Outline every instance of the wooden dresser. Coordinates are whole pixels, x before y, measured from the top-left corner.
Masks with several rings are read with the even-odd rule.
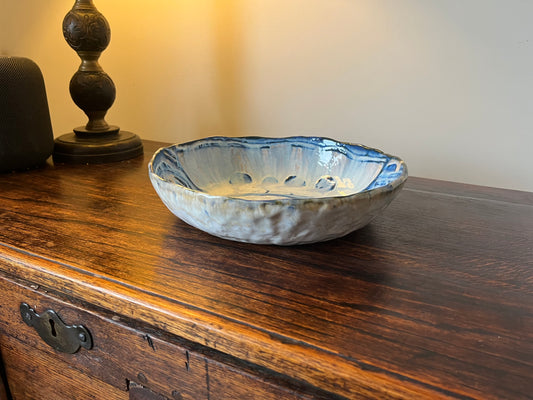
[[[130,399],[291,399],[397,399],[402,398],[533,399],[533,194],[412,178],[387,210],[366,227],[343,238],[325,243],[292,247],[261,246],[228,241],[213,237],[183,223],[166,209],[149,183],[146,163],[161,143],[145,142],[145,157],[111,165],[47,165],[44,169],[0,175],[0,349],[9,395],[15,400]]]

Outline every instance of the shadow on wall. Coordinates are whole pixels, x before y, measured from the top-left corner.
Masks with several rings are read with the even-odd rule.
[[[208,132],[210,129],[200,129],[202,134],[205,130],[208,135],[218,134],[229,136],[236,136],[245,134],[242,122],[245,114],[244,105],[244,46],[243,7],[234,0],[220,2],[216,1],[211,4],[213,8],[211,25],[212,29],[213,63],[213,70],[214,74],[212,82],[216,111],[218,111],[218,121],[214,128],[216,132]],[[201,125],[201,115],[199,121]]]
[[[135,20],[141,25],[136,29],[118,24],[111,29],[115,32],[114,50],[107,51],[106,56],[115,58],[108,64],[112,67],[125,64],[124,60],[134,60],[138,58],[139,62],[121,69],[115,75],[109,67],[109,72],[117,85],[117,102],[111,111],[121,112],[132,125],[157,128],[140,133],[143,138],[177,143],[214,135],[240,135],[244,134],[243,123],[246,119],[245,101],[246,51],[246,22],[244,17],[247,7],[242,1],[234,0],[199,2],[190,1],[174,2],[168,0],[169,6],[162,8],[148,7],[144,4],[130,10],[127,18],[115,18],[119,22]],[[143,50],[139,59],[139,49]]]

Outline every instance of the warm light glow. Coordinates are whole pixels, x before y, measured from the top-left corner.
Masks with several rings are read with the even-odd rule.
[[[281,136],[298,134],[328,136],[383,148],[404,157],[412,174],[533,190],[522,160],[529,159],[528,149],[533,147],[531,101],[533,53],[529,50],[533,27],[527,17],[533,13],[533,3],[513,0],[504,3],[473,1],[458,6],[444,1],[318,0],[120,0],[113,1],[95,0],[95,4],[108,20],[112,31],[111,43],[100,62],[117,86],[117,98],[107,118],[145,138],[177,142],[215,134]],[[70,0],[39,1],[21,0],[8,2],[1,16],[0,50],[35,58],[45,75],[54,130],[57,136],[79,124],[81,113],[68,96],[68,81],[80,62],[61,36],[61,20],[74,3]]]

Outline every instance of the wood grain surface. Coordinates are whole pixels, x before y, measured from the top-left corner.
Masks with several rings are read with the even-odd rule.
[[[146,163],[161,143],[145,142],[145,157],[115,164],[83,166],[57,165],[26,172],[0,175],[0,271],[54,290],[250,363],[274,374],[290,376],[300,383],[330,391],[332,398],[399,398],[528,399],[533,391],[533,194],[500,190],[412,178],[391,206],[368,226],[341,239],[318,244],[292,247],[263,246],[226,241],[194,229],[172,215],[163,205],[149,182]]]

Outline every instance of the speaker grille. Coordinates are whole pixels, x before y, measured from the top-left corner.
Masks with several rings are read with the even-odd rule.
[[[42,163],[51,155],[53,148],[53,136],[43,76],[38,66],[29,58],[0,56],[0,171],[14,170],[34,167]]]

